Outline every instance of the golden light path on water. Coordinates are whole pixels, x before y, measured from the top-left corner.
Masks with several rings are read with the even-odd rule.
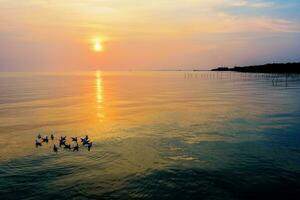
[[[104,119],[105,115],[103,107],[104,98],[103,97],[103,89],[102,76],[101,71],[96,71],[96,94],[97,110],[97,116],[100,121],[102,121]]]

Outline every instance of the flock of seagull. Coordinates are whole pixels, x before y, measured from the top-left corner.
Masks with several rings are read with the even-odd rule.
[[[58,146],[68,150],[79,151],[80,146],[79,145],[78,141],[78,137],[71,137],[71,141],[72,140],[68,145],[67,142],[67,136],[61,136],[59,139],[59,145],[56,146],[56,144],[53,145],[53,150],[56,154],[58,151]],[[40,147],[43,143],[47,143],[49,142],[49,138],[48,136],[44,137],[43,138],[41,134],[38,134],[37,138],[35,141],[36,148]],[[80,138],[82,146],[86,147],[88,150],[89,152],[91,148],[93,144],[94,143],[90,142],[88,135],[84,136],[86,137]],[[50,140],[54,141],[54,136],[52,133],[50,136]],[[73,143],[74,145],[71,144]]]

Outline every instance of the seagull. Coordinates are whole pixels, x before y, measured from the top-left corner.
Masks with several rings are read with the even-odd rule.
[[[87,145],[88,149],[89,152],[92,146],[92,142],[88,143],[88,147]]]
[[[77,142],[78,141],[77,137],[71,137],[72,139],[72,141]]]
[[[78,144],[74,147],[73,148],[73,153],[75,151],[79,151],[79,145]]]
[[[86,139],[83,143],[84,146],[90,143],[89,142],[88,140],[87,140]]]
[[[48,136],[44,137],[46,138],[42,138],[42,142],[44,142],[48,143],[49,139],[48,140]]]
[[[57,153],[58,151],[58,149],[54,143],[53,151]]]
[[[41,142],[40,142],[36,140],[35,143],[36,147],[41,146],[42,146]]]
[[[84,138],[81,138],[81,143],[83,143],[83,145],[87,144],[89,142],[88,139]]]
[[[61,140],[66,140],[66,136],[61,136]]]
[[[65,140],[60,140],[59,143],[60,148],[62,145],[66,145],[65,142]]]
[[[64,148],[67,149],[71,149],[71,145],[69,144],[70,145],[65,144]]]

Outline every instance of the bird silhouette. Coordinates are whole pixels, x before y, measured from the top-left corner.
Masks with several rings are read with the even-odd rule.
[[[58,149],[54,143],[53,150],[56,154],[58,151]]]
[[[42,143],[36,140],[35,143],[36,147],[41,146],[42,146]]]
[[[48,140],[48,136],[44,137],[46,138],[42,138],[42,142],[44,142],[48,143],[49,139]]]
[[[77,137],[71,137],[72,139],[72,141],[77,142],[78,141]]]
[[[73,153],[75,151],[79,151],[79,145],[78,144],[74,147],[73,148]]]
[[[69,144],[70,145],[65,144],[64,147],[66,149],[71,149],[71,145]]]
[[[89,152],[92,146],[92,142],[88,143],[88,147],[87,145],[88,149]]]

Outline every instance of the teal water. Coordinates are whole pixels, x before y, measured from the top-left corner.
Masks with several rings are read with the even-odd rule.
[[[235,73],[197,72],[87,72],[83,73],[0,73],[0,199],[189,199],[300,199],[300,82],[292,81],[287,84],[279,81],[276,87],[268,76]],[[79,153],[61,149],[56,155],[52,150],[53,144],[57,142],[57,138],[39,148],[35,147],[34,142],[38,133],[46,136],[53,132],[56,138],[62,135],[79,137],[88,134],[94,144],[90,152],[81,147]]]

